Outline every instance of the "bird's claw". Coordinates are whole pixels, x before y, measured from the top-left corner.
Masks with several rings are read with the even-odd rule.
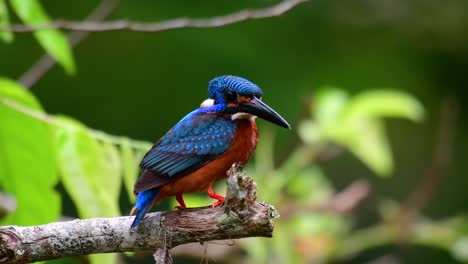
[[[222,198],[218,198],[218,201],[212,204],[212,208],[215,208],[222,204],[224,201],[224,197],[220,197]]]
[[[174,208],[177,210],[186,209],[186,206],[175,206]]]
[[[212,208],[215,208],[222,204],[224,201],[218,201],[212,204]]]
[[[210,186],[207,191],[208,194],[211,198],[216,199],[217,199],[217,202],[213,203],[212,208],[215,208],[224,202],[224,197],[220,195],[215,193],[211,185]]]

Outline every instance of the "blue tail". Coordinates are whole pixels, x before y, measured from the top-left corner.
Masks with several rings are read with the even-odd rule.
[[[130,228],[134,228],[139,224],[146,214],[150,209],[153,203],[153,201],[156,197],[160,190],[159,186],[156,188],[151,189],[138,193],[138,195],[137,200],[134,209],[136,213],[136,216]]]

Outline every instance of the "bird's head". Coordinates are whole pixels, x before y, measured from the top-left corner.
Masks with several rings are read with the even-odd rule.
[[[259,87],[251,82],[241,77],[227,75],[214,78],[209,83],[208,94],[209,92],[209,98],[202,103],[202,107],[216,106],[217,111],[222,113],[231,115],[232,119],[242,119],[251,118],[256,116],[280,126],[290,129],[291,128],[287,121],[261,100],[263,93]]]

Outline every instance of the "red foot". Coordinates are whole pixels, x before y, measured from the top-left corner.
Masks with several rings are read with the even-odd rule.
[[[217,199],[217,202],[213,203],[212,207],[214,208],[218,206],[224,202],[224,197],[220,195],[215,193],[211,185],[210,186],[207,192],[210,197],[214,199]]]
[[[176,196],[176,200],[177,200],[180,206],[176,206],[175,209],[179,209],[178,210],[187,208],[182,196],[182,194],[177,194]]]

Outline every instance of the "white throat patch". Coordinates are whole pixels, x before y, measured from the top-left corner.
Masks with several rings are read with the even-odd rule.
[[[242,112],[239,112],[231,116],[232,121],[233,120],[240,119],[248,119],[253,120],[257,117],[254,115]]]
[[[214,104],[214,99],[211,99],[209,98],[205,100],[201,103],[200,107],[206,107],[213,106]]]

